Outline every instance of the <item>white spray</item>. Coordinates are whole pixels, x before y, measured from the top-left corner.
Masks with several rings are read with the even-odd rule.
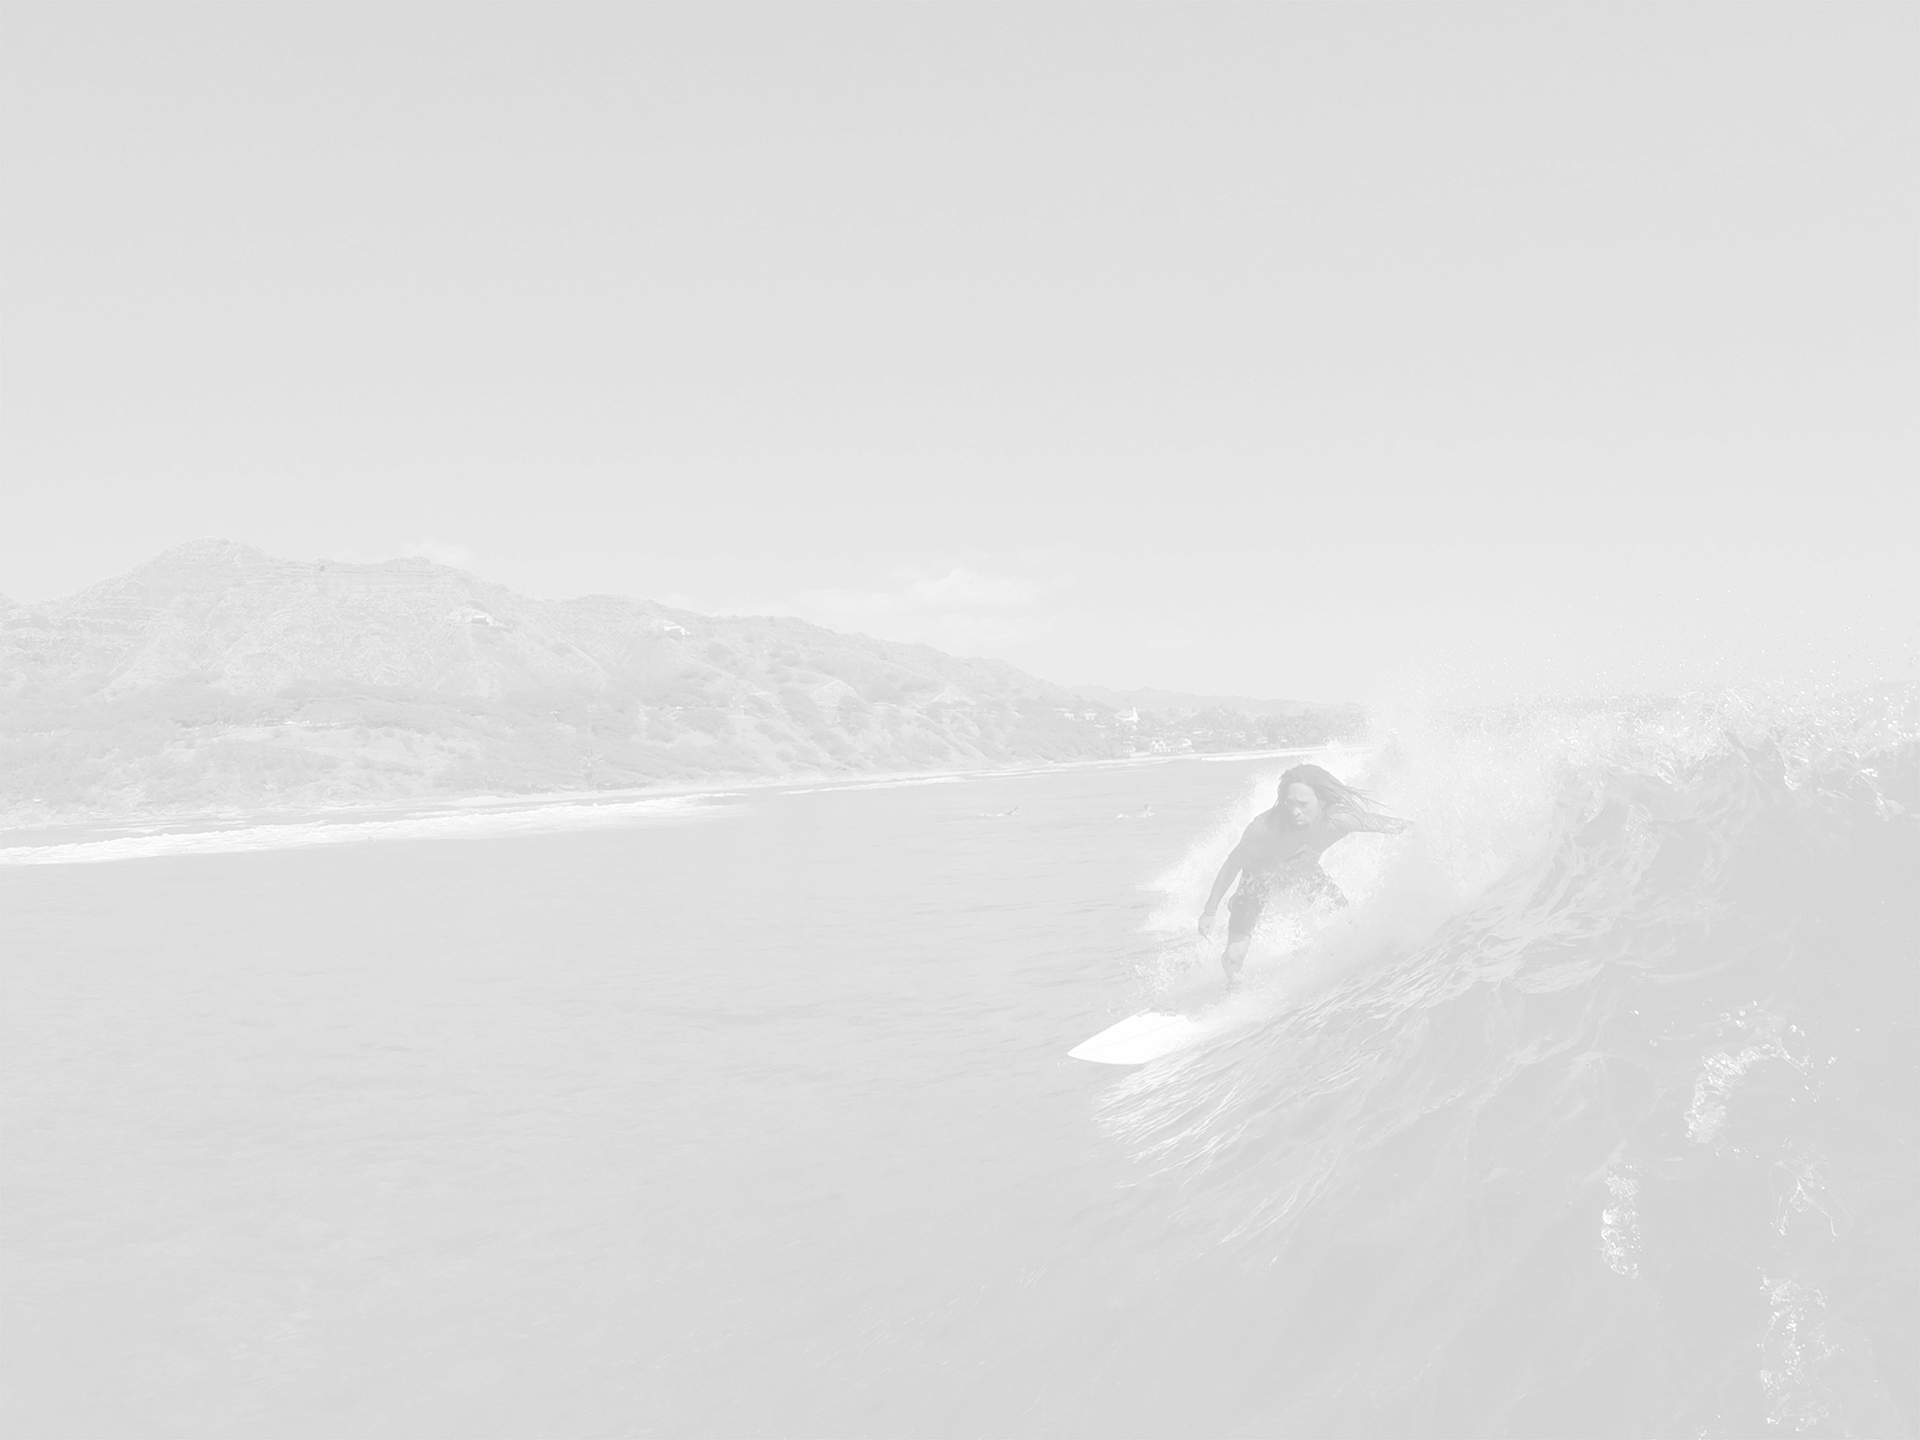
[[[1581,717],[1543,711],[1492,718],[1441,715],[1413,709],[1379,713],[1362,744],[1281,760],[1249,777],[1244,793],[1199,834],[1179,860],[1145,887],[1158,897],[1143,928],[1161,942],[1139,977],[1152,1003],[1177,1007],[1203,997],[1217,981],[1222,935],[1199,937],[1195,924],[1220,865],[1248,823],[1273,804],[1278,780],[1287,765],[1308,759],[1365,792],[1381,809],[1412,822],[1403,835],[1354,834],[1327,850],[1321,865],[1350,902],[1344,907],[1324,901],[1267,913],[1256,930],[1247,963],[1245,991],[1232,1005],[1253,1015],[1269,1013],[1368,963],[1418,946],[1515,866],[1539,856],[1567,807],[1587,802],[1568,757],[1606,744]]]

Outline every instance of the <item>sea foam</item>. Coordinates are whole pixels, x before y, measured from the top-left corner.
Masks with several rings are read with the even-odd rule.
[[[226,828],[126,834],[87,840],[0,848],[0,865],[79,864],[174,856],[210,855],[398,840],[488,838],[651,823],[677,822],[719,816],[737,808],[699,796],[671,796],[610,803],[560,803],[490,811],[439,811],[373,819],[328,819],[246,824]]]

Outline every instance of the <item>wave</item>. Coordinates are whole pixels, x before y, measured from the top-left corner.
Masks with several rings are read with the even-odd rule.
[[[1100,1119],[1144,1168],[1146,1186],[1197,1248],[1189,1313],[1237,1308],[1236,1338],[1271,1379],[1238,1428],[1283,1433],[1908,1434],[1920,1425],[1920,1151],[1920,694],[1913,689],[1808,701],[1738,696],[1380,723],[1356,778],[1417,825],[1410,837],[1343,841],[1326,863],[1355,902],[1350,911],[1294,917],[1268,939],[1269,962],[1256,1020],[1211,1045],[1135,1073],[1105,1093]],[[1161,880],[1156,926],[1187,924],[1236,819]]]
[[[153,832],[77,841],[0,848],[0,865],[77,864],[172,856],[221,854],[410,839],[488,838],[716,817],[734,808],[697,796],[670,796],[615,803],[561,803],[498,811],[435,812],[369,820],[316,820],[253,824],[219,829]]]

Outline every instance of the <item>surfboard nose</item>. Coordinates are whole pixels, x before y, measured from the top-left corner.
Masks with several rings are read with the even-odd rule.
[[[1121,1020],[1068,1052],[1069,1057],[1095,1063],[1129,1065],[1146,1063],[1182,1048],[1196,1036],[1200,1028],[1190,1016],[1157,1012],[1144,1012]]]

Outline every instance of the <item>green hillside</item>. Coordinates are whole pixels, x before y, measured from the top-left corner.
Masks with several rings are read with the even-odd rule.
[[[790,681],[739,702],[740,688],[699,667],[670,678],[518,689],[499,699],[341,680],[296,681],[272,695],[241,695],[201,674],[112,695],[88,684],[19,685],[0,697],[0,812],[33,806],[57,813],[282,803],[319,804],[455,793],[538,793],[563,789],[625,789],[672,781],[817,772],[831,774],[1123,755],[1132,747],[1033,699],[981,705],[933,699],[914,705],[893,675],[804,685],[819,674],[805,659],[803,669],[784,665]],[[834,698],[825,707],[813,698],[824,689]]]
[[[426,560],[357,566],[282,560],[228,541],[196,541],[66,598],[8,612],[0,622],[0,815],[392,800],[415,795],[609,789],[742,776],[837,774],[1125,755],[1132,745],[1109,724],[1059,716],[1067,692],[1009,664],[837,632],[796,619],[705,616],[618,594],[546,602]]]
[[[973,768],[1126,755],[1141,746],[1140,718],[1001,664],[836,632],[793,619],[705,616],[619,596],[543,602],[424,559],[367,565],[279,560],[243,546],[207,540],[175,549],[127,574],[47,605],[0,607],[0,823],[604,789],[724,779]],[[1312,739],[1349,718],[1301,713],[1285,736]],[[1147,716],[1146,730],[1164,736],[1178,730]]]

